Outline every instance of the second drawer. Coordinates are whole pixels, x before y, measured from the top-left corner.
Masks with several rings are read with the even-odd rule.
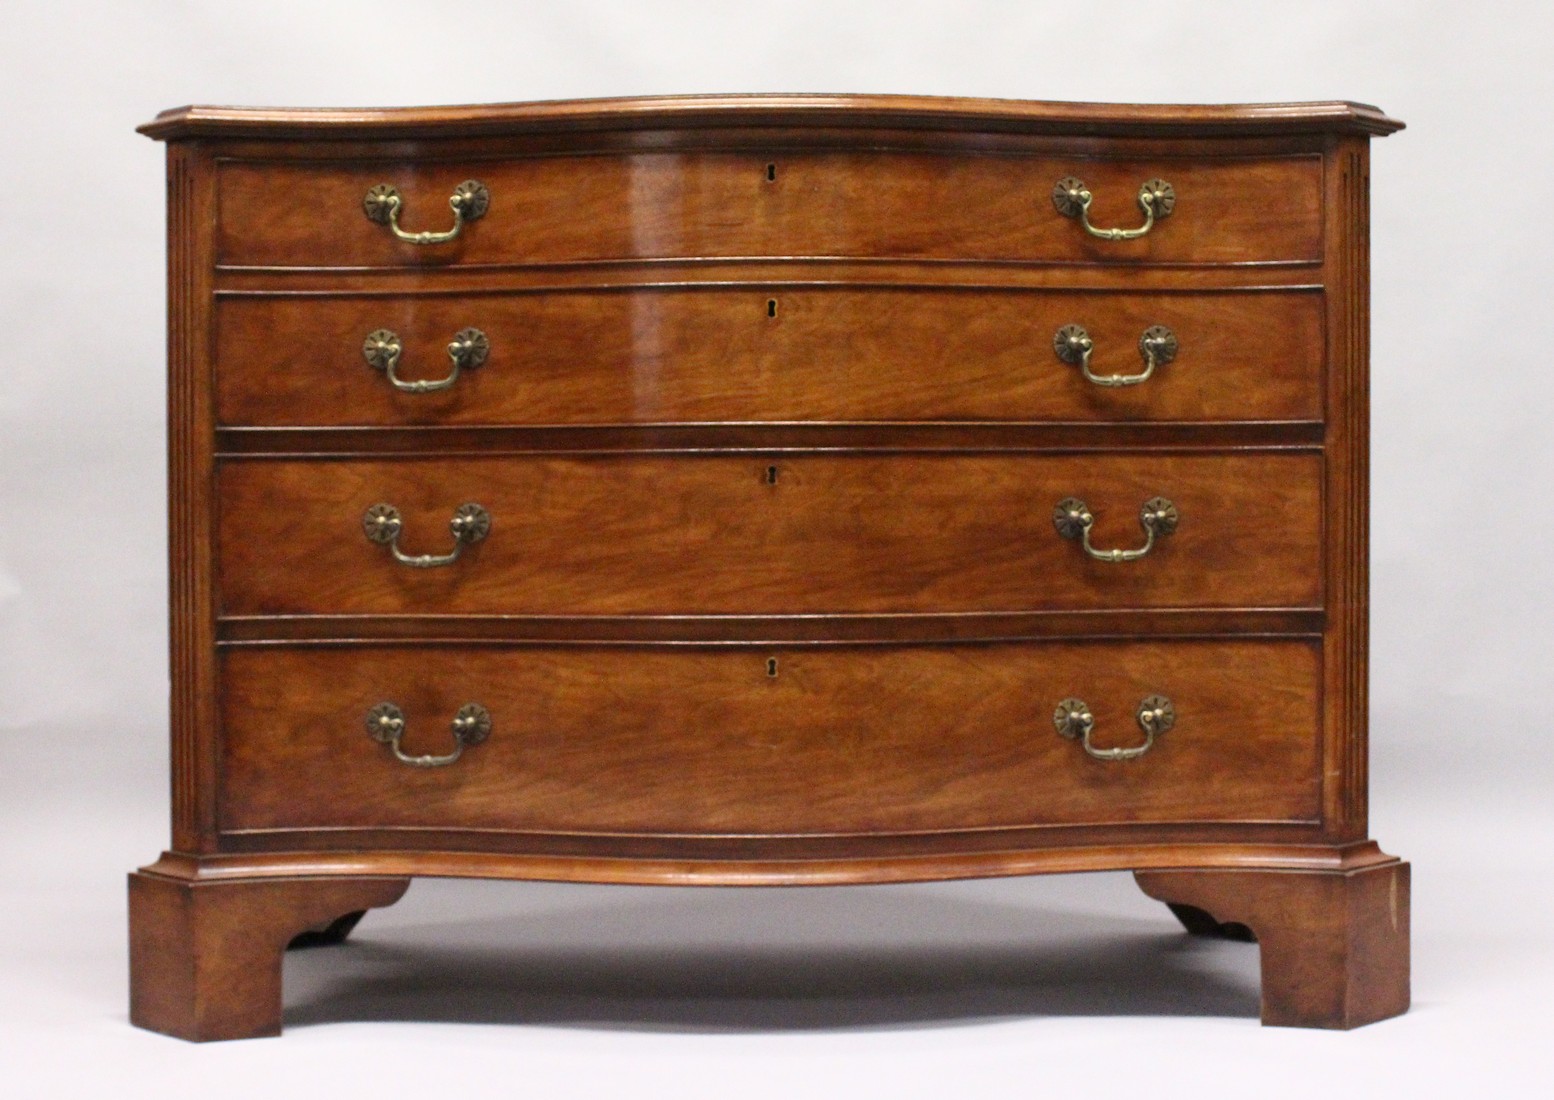
[[[1128,293],[968,289],[773,287],[631,289],[445,296],[254,296],[223,299],[217,311],[217,412],[220,423],[235,426],[637,424],[690,422],[883,421],[1314,421],[1322,419],[1323,296],[1316,291]]]
[[[219,585],[225,615],[330,614],[594,615],[923,613],[1155,608],[1314,608],[1321,605],[1321,455],[1301,451],[1227,454],[947,454],[617,455],[318,460],[230,459],[219,472]],[[1100,560],[1115,549],[1132,560]]]

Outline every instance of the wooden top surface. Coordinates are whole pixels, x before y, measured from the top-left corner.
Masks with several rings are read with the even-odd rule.
[[[567,131],[597,131],[727,126],[820,127],[884,127],[1102,136],[1243,135],[1334,132],[1386,135],[1405,125],[1372,106],[1345,101],[1230,105],[1144,105],[888,95],[764,94],[591,99],[488,105],[399,108],[264,108],[189,106],[164,111],[138,131],[156,139],[263,137],[287,139],[437,138]]]

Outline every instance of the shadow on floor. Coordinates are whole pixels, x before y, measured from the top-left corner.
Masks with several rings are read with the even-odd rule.
[[[1000,1018],[1092,1015],[1257,1017],[1259,960],[1255,946],[1185,936],[1164,912],[1154,921],[1050,909],[891,887],[889,893],[852,888],[815,898],[813,891],[676,891],[668,898],[498,918],[451,919],[402,927],[373,927],[374,913],[346,945],[287,956],[285,1024],[289,1027],[352,1021],[431,1021],[697,1032],[818,1030],[953,1026]]]

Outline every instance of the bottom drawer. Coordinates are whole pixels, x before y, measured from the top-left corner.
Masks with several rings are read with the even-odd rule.
[[[1320,811],[1320,644],[1314,640],[1174,641],[864,646],[409,645],[261,646],[228,649],[223,655],[220,823],[226,833],[325,828],[474,829],[536,833],[751,836],[909,833],[1085,824],[1312,821]],[[489,712],[489,733],[446,766],[412,766],[368,732],[368,714],[387,702],[404,717],[398,751],[409,757],[452,754],[454,715],[471,702]],[[1151,695],[1169,698],[1175,721],[1140,755],[1102,760],[1056,729],[1055,710],[1069,697],[1087,702],[1092,749],[1140,748],[1148,738],[1139,704]]]

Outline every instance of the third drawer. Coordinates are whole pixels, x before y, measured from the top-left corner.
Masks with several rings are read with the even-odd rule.
[[[1226,453],[802,453],[690,455],[628,454],[229,460],[220,470],[219,583],[223,614],[482,615],[890,614],[1158,608],[1320,608],[1322,456],[1308,451]],[[1136,551],[1151,541],[1141,511],[1170,501],[1177,523],[1168,534],[1157,518],[1150,552],[1127,562],[1098,560],[1054,521],[1063,501],[1083,501],[1095,552]],[[480,541],[458,541],[452,519],[465,505],[477,505],[490,524]],[[398,521],[397,544],[368,537],[369,524],[383,537],[389,508]],[[458,556],[442,566],[395,560],[405,558]]]

